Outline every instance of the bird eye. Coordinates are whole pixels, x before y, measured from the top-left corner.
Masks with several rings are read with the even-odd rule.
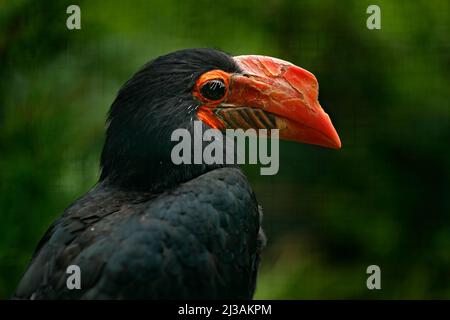
[[[215,79],[213,80],[208,81],[201,86],[200,91],[201,95],[206,98],[210,100],[217,100],[222,99],[226,92],[226,87],[224,82],[220,79]]]

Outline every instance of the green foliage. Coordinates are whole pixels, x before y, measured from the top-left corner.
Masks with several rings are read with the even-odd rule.
[[[82,30],[68,31],[65,24],[68,1],[23,1],[0,3],[0,279],[0,299],[11,295],[38,241],[48,226],[68,205],[92,186],[98,177],[98,160],[103,140],[105,115],[120,85],[145,62],[161,54],[185,47],[215,47],[234,54],[265,54],[288,60],[313,72],[319,80],[321,104],[333,120],[343,142],[343,150],[334,151],[286,142],[281,145],[280,173],[274,177],[260,176],[256,167],[245,167],[259,199],[265,210],[265,227],[270,242],[264,254],[256,298],[450,298],[450,153],[449,62],[450,3],[446,1],[380,1],[382,30],[367,30],[366,25],[368,1],[206,1],[81,1]],[[366,266],[378,264],[382,271],[382,291],[369,291],[366,287]]]

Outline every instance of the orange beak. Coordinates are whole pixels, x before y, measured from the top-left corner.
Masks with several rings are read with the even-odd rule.
[[[267,129],[278,129],[280,138],[337,149],[341,147],[341,141],[329,117],[322,108],[318,100],[318,82],[313,74],[288,62],[279,59],[263,56],[248,55],[233,57],[243,72],[236,74],[228,74],[229,89],[223,100],[216,104],[206,105],[201,108],[199,116],[215,128]],[[217,74],[213,72],[207,76],[215,78]]]

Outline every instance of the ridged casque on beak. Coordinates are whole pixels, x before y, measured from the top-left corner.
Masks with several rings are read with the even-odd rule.
[[[231,77],[229,95],[226,103],[237,106],[245,106],[262,110],[268,118],[274,121],[275,127],[280,130],[280,138],[332,148],[341,148],[341,141],[329,117],[322,108],[318,100],[318,82],[313,74],[288,62],[279,59],[264,56],[248,55],[233,57],[243,71],[242,75],[236,74]]]

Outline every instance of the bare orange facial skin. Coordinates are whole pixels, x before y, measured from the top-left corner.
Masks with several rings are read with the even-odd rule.
[[[226,129],[226,127],[222,120],[215,116],[215,115],[212,108],[209,108],[205,106],[202,106],[198,109],[197,113],[197,117],[206,124],[212,128],[222,130]]]
[[[214,115],[213,110],[216,107],[225,100],[229,93],[229,85],[231,76],[232,75],[228,73],[221,70],[213,70],[202,74],[196,82],[193,92],[193,96],[200,101],[203,105],[198,109],[197,114],[198,118],[209,126],[213,128],[222,130],[225,129],[225,124],[219,118]],[[221,99],[216,100],[212,100],[208,99],[201,94],[200,91],[203,85],[208,82],[215,79],[222,80],[226,87],[226,91],[224,95]]]
[[[193,92],[193,96],[206,105],[211,107],[215,107],[225,99],[228,94],[229,89],[229,85],[231,74],[228,73],[221,70],[212,70],[201,75],[196,82]],[[206,83],[212,80],[217,80],[215,79],[224,81],[226,89],[226,93],[221,99],[217,100],[211,100],[204,97],[200,92],[201,87]]]

